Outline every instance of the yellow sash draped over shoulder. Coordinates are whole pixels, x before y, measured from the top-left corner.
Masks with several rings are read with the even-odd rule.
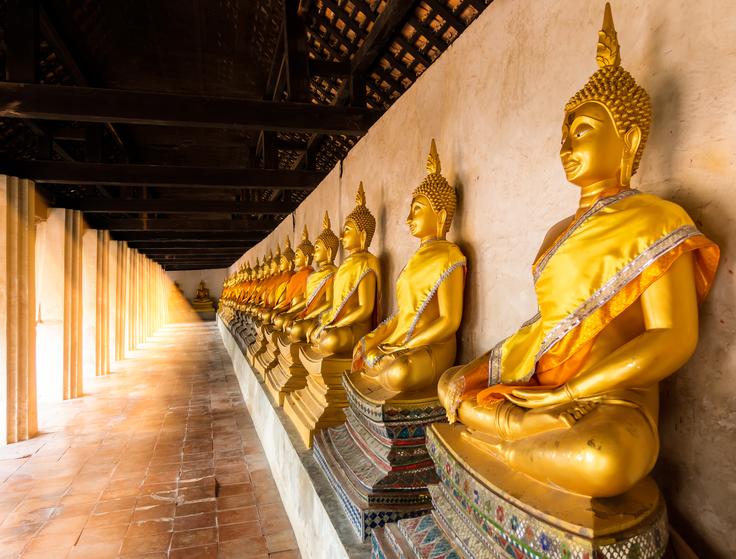
[[[631,188],[599,200],[573,223],[534,264],[533,271],[539,312],[515,333],[495,346],[488,355],[487,381],[482,384],[492,387],[478,393],[477,375],[466,385],[465,398],[477,393],[479,402],[491,401],[508,391],[494,385],[519,384],[561,385],[578,373],[584,359],[579,357],[606,326],[639,298],[650,285],[665,274],[676,259],[685,252],[693,251],[696,290],[699,301],[705,297],[711,285],[719,260],[719,248],[696,228],[692,220],[680,206]]]
[[[299,316],[305,317],[314,310],[316,304],[321,300],[321,296],[328,290],[332,288],[332,283],[337,267],[331,264],[328,264],[310,274],[307,280],[305,291],[306,295],[306,307]]]
[[[356,292],[361,281],[369,274],[375,274],[376,280],[376,303],[374,307],[374,317],[378,315],[379,310],[380,290],[380,266],[377,258],[371,253],[366,251],[350,254],[338,268],[333,281],[333,303],[331,309],[322,314],[320,322],[323,327],[329,325],[338,320],[343,309],[352,295]]]
[[[399,275],[396,285],[396,293],[398,305],[398,312],[388,320],[396,320],[396,325],[390,335],[383,342],[390,345],[403,345],[411,339],[416,325],[425,309],[436,293],[443,281],[458,267],[465,267],[467,260],[457,245],[445,240],[438,240],[424,244],[415,252]]]

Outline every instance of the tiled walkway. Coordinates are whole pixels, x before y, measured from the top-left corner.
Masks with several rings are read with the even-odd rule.
[[[52,426],[44,425],[45,433],[27,442],[0,448],[0,558],[171,558],[298,558],[294,537],[227,356],[213,322],[169,326],[117,368],[114,374],[87,383],[85,397],[53,406]]]

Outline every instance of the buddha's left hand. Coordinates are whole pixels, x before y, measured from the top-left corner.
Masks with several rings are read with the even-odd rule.
[[[529,408],[534,408],[547,407],[570,402],[571,398],[563,386],[558,388],[546,390],[539,390],[517,389],[506,395],[506,398],[513,403],[522,407]]]

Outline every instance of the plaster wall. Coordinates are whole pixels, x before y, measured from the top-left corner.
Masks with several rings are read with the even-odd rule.
[[[36,329],[37,341],[37,393],[39,402],[51,402],[63,400],[63,328],[64,306],[64,257],[65,215],[63,209],[55,208],[48,211],[48,219],[38,224],[36,230],[36,311],[37,325]],[[39,410],[43,419],[44,408],[40,405]]]
[[[200,270],[174,271],[167,271],[166,273],[171,280],[178,282],[183,291],[183,295],[190,301],[195,297],[199,282],[203,280],[210,293],[210,297],[215,301],[219,300],[222,291],[222,287],[226,274],[226,269],[204,269]]]
[[[495,0],[480,17],[385,114],[294,213],[273,234],[245,255],[252,262],[307,223],[313,238],[318,233],[323,212],[328,208],[336,230],[352,207],[358,181],[364,180],[368,204],[379,222],[372,248],[383,264],[384,314],[395,308],[393,281],[417,245],[404,224],[411,191],[425,176],[424,164],[431,138],[436,138],[444,174],[459,189],[459,209],[450,239],[459,243],[470,260],[459,361],[465,363],[516,330],[536,309],[529,266],[548,227],[576,210],[577,190],[566,182],[558,156],[563,105],[595,70],[595,46],[605,3],[580,0],[541,2],[533,0]],[[679,0],[615,0],[613,8],[624,65],[651,94],[654,111],[653,130],[634,186],[675,201],[687,209],[703,231],[721,246],[723,261],[713,289],[701,312],[701,340],[696,354],[684,369],[662,384],[661,455],[655,474],[665,494],[673,523],[702,557],[733,557],[736,553],[736,468],[736,296],[733,261],[736,257],[736,131],[736,49],[736,3],[707,0],[696,3]]]

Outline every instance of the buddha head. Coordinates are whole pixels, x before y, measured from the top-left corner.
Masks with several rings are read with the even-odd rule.
[[[289,237],[287,234],[286,238],[283,251],[278,259],[278,268],[280,272],[287,272],[293,270],[294,266],[295,254],[291,247],[291,242]]]
[[[309,239],[307,226],[305,225],[303,230],[301,242],[297,247],[295,255],[294,266],[298,269],[311,265],[314,255],[315,249]]]
[[[322,225],[323,229],[317,238],[314,245],[314,261],[319,265],[330,264],[334,262],[340,243],[339,239],[331,229],[331,225],[328,213],[326,210],[325,212]]]
[[[346,217],[341,238],[342,243],[344,248],[350,253],[367,250],[375,233],[376,223],[375,217],[371,213],[366,206],[366,201],[363,183],[360,182],[356,197],[356,206],[348,216]]]
[[[271,277],[277,274],[279,270],[281,257],[281,250],[279,245],[277,243],[276,251],[275,255],[269,252],[269,273]]]
[[[596,58],[599,68],[591,77],[586,85],[566,103],[562,132],[561,159],[568,181],[583,188],[606,181],[628,188],[632,176],[637,170],[649,132],[651,121],[651,105],[648,94],[620,64],[620,51],[609,3],[606,3],[603,27],[599,33]]]
[[[427,162],[427,168],[428,174],[419,186],[412,192],[412,200],[409,213],[406,220],[412,235],[424,241],[435,239],[444,239],[450,227],[456,208],[456,191],[441,174],[441,166],[434,139],[433,138]]]

